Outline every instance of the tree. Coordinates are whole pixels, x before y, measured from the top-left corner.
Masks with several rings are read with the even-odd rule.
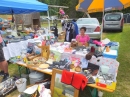
[[[64,9],[66,13],[66,14],[70,16],[70,18],[81,18],[82,17],[84,13],[80,12],[77,12],[75,9],[76,5],[77,5],[79,0],[38,0],[41,2],[51,5],[67,6],[70,7],[68,9]],[[95,17],[100,19],[101,21],[102,17],[102,11],[101,13],[97,13],[89,14],[93,17]],[[57,11],[59,10],[57,8],[53,8],[53,10],[50,9],[50,14],[52,15],[56,15],[56,11],[55,13],[54,10]],[[129,8],[121,10],[121,12],[126,13],[130,13],[130,6]]]

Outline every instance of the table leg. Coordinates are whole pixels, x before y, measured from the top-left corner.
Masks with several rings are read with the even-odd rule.
[[[18,65],[18,71],[21,79],[21,66]]]
[[[21,66],[18,65],[18,71],[21,78],[21,70],[26,69],[26,74],[29,74],[30,72],[28,68]]]
[[[29,74],[30,72],[30,71],[27,67],[26,69],[26,74]]]

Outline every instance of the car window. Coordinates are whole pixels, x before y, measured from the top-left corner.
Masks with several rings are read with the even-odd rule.
[[[120,21],[121,19],[121,15],[119,14],[108,14],[110,15],[106,15],[105,20],[108,21]]]
[[[78,19],[77,22],[77,24],[99,24],[99,22],[95,19]]]

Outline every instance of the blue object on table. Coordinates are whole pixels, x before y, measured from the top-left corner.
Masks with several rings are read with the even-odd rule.
[[[33,38],[30,36],[24,36],[25,41],[26,40],[31,39]]]
[[[103,53],[103,57],[108,58],[117,59],[118,53],[118,51],[116,50],[110,50],[110,52],[108,52],[104,51]]]
[[[27,36],[31,36],[32,39],[34,36],[34,35],[35,34],[31,33]]]
[[[27,48],[27,53],[31,54],[33,52],[33,48]]]
[[[90,37],[89,43],[93,44],[93,41]]]
[[[81,67],[83,68],[87,68],[88,66],[88,59],[87,61],[84,57],[81,61]]]
[[[15,37],[16,36],[10,35],[6,36],[7,39],[11,39]]]
[[[105,45],[107,46],[118,46],[120,45],[116,42],[109,42],[109,43]]]
[[[6,32],[1,30],[0,31],[1,36],[2,35],[6,34]]]

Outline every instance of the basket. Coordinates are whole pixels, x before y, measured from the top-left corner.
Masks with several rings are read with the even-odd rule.
[[[72,41],[71,43],[71,47],[74,48],[78,46],[78,43],[76,41]]]
[[[42,64],[46,62],[46,59],[41,56],[39,57],[37,57],[33,59],[34,64],[36,61],[38,64]]]
[[[89,47],[89,43],[88,42],[84,45],[80,42],[78,42],[78,46],[82,46]]]
[[[65,32],[61,32],[58,36],[58,40],[65,40]]]
[[[30,61],[37,57],[41,56],[42,55],[37,55],[31,54],[27,56],[27,59]]]

